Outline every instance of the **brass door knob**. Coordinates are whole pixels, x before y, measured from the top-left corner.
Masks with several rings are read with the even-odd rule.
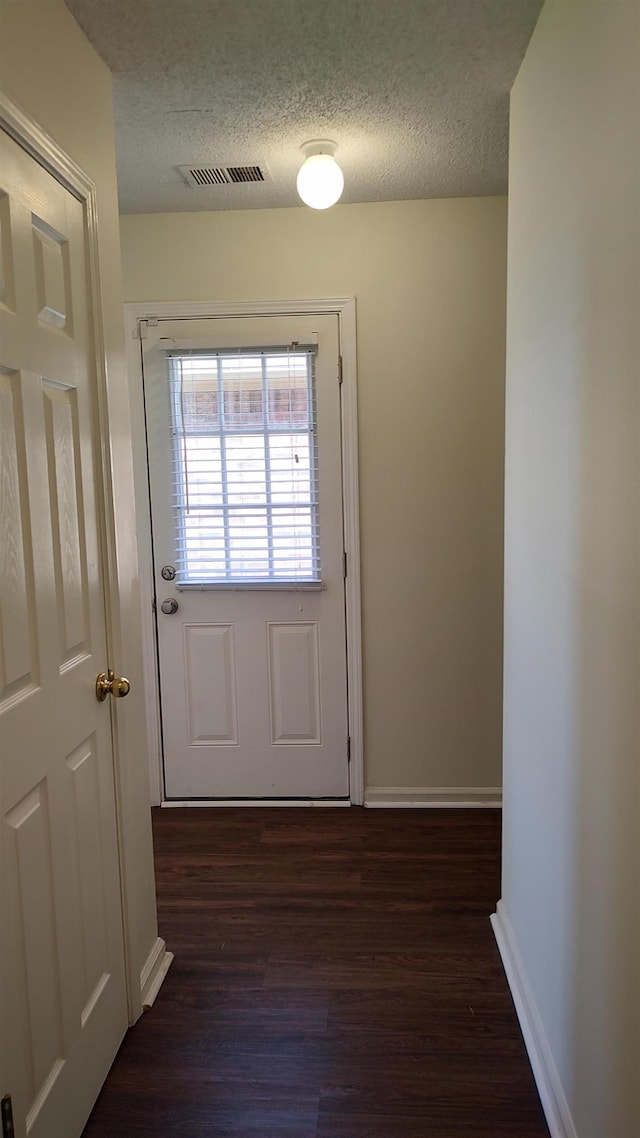
[[[115,698],[123,698],[130,693],[130,683],[128,679],[124,677],[115,677],[114,671],[110,669],[105,673],[100,673],[96,679],[96,698],[102,703],[110,694]]]

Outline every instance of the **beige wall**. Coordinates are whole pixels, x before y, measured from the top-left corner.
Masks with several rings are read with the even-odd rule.
[[[640,1134],[639,739],[640,626],[639,377],[639,6],[635,3],[551,0],[544,9],[513,92],[511,110],[507,388],[504,747],[504,903],[558,1081],[580,1138],[633,1138]]]
[[[132,680],[132,695],[117,709],[121,758],[121,791],[123,832],[126,843],[126,906],[132,944],[128,966],[133,991],[140,990],[140,972],[155,944],[157,936],[146,755],[146,736],[138,623],[139,602],[135,525],[132,513],[132,470],[122,306],[111,89],[111,77],[61,0],[0,0],[0,89],[43,127],[96,183],[100,236],[100,264],[109,389],[112,458],[115,472],[116,532],[120,590],[120,611],[114,614],[114,630],[119,658],[116,665]]]
[[[503,422],[506,203],[501,197],[342,206],[320,214],[308,209],[125,216],[121,220],[126,301],[249,300],[356,295],[357,300],[365,727],[365,783],[370,787],[497,787],[500,783]]]

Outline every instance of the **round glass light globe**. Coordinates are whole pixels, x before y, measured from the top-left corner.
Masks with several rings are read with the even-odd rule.
[[[344,179],[341,169],[333,157],[329,154],[317,154],[311,156],[304,162],[297,175],[297,190],[303,202],[314,209],[327,209],[338,201],[342,193],[344,185]]]

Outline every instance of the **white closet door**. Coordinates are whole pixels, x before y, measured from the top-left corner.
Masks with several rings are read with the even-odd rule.
[[[2,947],[0,1036],[1,1092],[12,1096],[16,1135],[37,1138],[77,1138],[127,1027],[127,1017],[110,708],[95,698],[96,675],[107,668],[103,579],[96,515],[95,472],[100,459],[95,410],[95,365],[87,271],[87,244],[84,206],[8,136],[0,131],[0,530],[0,807],[2,822],[1,937]]]

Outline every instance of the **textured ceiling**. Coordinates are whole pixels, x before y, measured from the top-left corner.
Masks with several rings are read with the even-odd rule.
[[[295,176],[302,159],[299,146],[308,139],[327,136],[338,144],[336,156],[345,174],[344,202],[354,202],[500,194],[507,190],[508,95],[541,8],[543,0],[66,0],[68,6],[114,75],[119,201],[123,213],[283,207],[300,204],[295,191]],[[190,188],[177,169],[181,165],[225,166],[263,164],[269,173],[265,183]]]

